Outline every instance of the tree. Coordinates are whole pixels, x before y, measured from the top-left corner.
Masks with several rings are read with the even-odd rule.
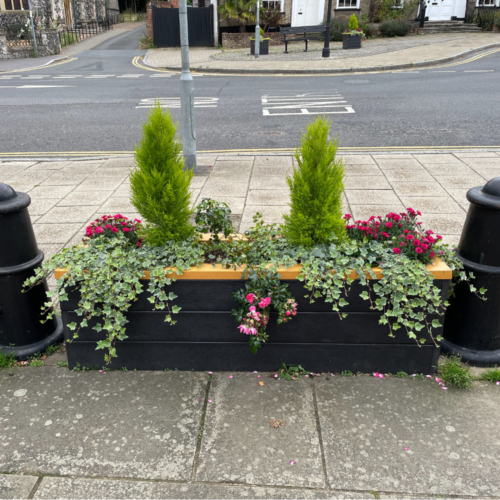
[[[236,20],[240,25],[239,29],[241,34],[246,32],[245,27],[248,22],[255,22],[256,20],[255,9],[256,11],[257,0],[229,0],[218,6],[218,11],[224,20]]]

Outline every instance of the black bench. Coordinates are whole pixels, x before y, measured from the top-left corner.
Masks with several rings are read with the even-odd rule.
[[[300,27],[280,28],[280,33],[284,34],[283,35],[283,40],[285,44],[285,53],[288,53],[287,48],[288,43],[292,42],[305,41],[305,52],[309,51],[308,50],[308,40],[324,40],[324,34],[327,28],[323,25],[319,25],[317,26],[306,26]],[[287,39],[287,35],[294,37]]]

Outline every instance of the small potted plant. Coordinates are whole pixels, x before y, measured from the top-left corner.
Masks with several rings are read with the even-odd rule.
[[[270,38],[268,38],[264,37],[264,32],[262,28],[260,28],[260,44],[259,55],[268,55],[269,53],[269,42]],[[255,55],[255,37],[250,37],[251,43],[251,55]]]
[[[343,49],[357,49],[361,48],[362,41],[364,37],[364,33],[358,26],[358,22],[355,14],[351,14],[353,15],[350,17],[348,30],[342,34],[343,40]]]

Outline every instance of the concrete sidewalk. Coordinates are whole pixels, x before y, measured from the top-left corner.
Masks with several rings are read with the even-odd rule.
[[[387,69],[401,69],[411,67],[423,67],[453,60],[487,48],[500,47],[500,33],[484,33],[475,34],[453,34],[425,35],[401,38],[367,40],[353,57],[335,58],[335,49],[340,48],[339,43],[332,43],[332,56],[328,59],[321,58],[319,50],[312,60],[311,53],[302,52],[303,56],[298,59],[297,52],[276,58],[272,55],[259,58],[246,57],[247,50],[232,51],[207,48],[190,48],[190,65],[192,69],[202,72],[253,73],[306,73],[372,71]],[[150,49],[143,62],[153,67],[181,70],[180,49]],[[282,52],[284,47],[278,46],[271,49]],[[236,60],[227,54],[237,54],[240,60]],[[381,42],[385,46],[373,51],[373,47],[381,46]],[[409,44],[418,46],[404,47]]]
[[[168,372],[70,372],[66,368],[30,367],[0,371],[0,398],[3,411],[0,421],[0,498],[74,499],[183,498],[326,498],[337,499],[412,498],[499,498],[500,443],[497,416],[500,411],[500,388],[480,381],[468,392],[450,388],[446,392],[433,380],[338,376],[328,374],[293,381],[277,380],[267,373],[230,373]],[[281,419],[284,425],[274,429],[269,420]]]

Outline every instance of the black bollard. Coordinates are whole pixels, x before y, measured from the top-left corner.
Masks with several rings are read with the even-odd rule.
[[[475,277],[471,282],[477,289],[486,288],[485,301],[479,299],[475,294],[470,292],[468,284],[464,281],[455,286],[455,297],[451,297],[445,317],[442,346],[442,352],[461,356],[463,360],[474,365],[487,365],[500,364],[500,176],[491,180],[483,187],[476,187],[469,190],[467,195],[470,205],[457,250],[458,256],[463,263],[465,270],[473,273]]]
[[[42,323],[41,308],[47,300],[46,293],[48,288],[45,282],[23,293],[23,282],[34,275],[34,269],[42,263],[45,255],[38,248],[27,207],[31,204],[31,198],[25,193],[18,193],[9,185],[0,182],[0,350],[7,354],[15,353],[16,359],[22,360],[38,352],[44,351],[47,347],[63,339],[63,328],[61,319],[57,317]]]

